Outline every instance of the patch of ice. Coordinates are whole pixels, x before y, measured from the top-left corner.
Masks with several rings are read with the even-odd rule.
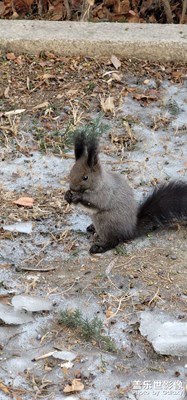
[[[17,295],[12,298],[12,302],[11,300],[13,306],[18,309],[24,309],[31,312],[42,311],[47,311],[51,310],[52,306],[52,303],[48,300],[45,299],[41,297],[34,297],[26,295]]]
[[[12,325],[18,325],[26,323],[33,321],[33,320],[32,316],[21,311],[16,310],[11,306],[3,304],[0,304],[0,321],[1,319],[4,323]]]
[[[32,223],[30,222],[19,222],[14,224],[8,225],[4,225],[3,228],[5,231],[16,232],[24,233],[29,234],[32,232]]]
[[[70,361],[70,362],[74,360],[75,360],[75,359],[77,356],[78,355],[72,352],[66,351],[55,351],[52,356],[57,359],[65,360],[66,361]]]
[[[153,312],[146,311],[146,312],[141,313],[140,331],[143,336],[147,337],[148,341],[152,343],[153,347],[156,352],[164,355],[181,356],[187,356],[187,322],[181,322],[174,320],[170,321],[168,316],[162,313],[160,314]]]

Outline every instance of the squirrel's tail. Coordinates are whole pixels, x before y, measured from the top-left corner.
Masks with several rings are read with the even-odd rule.
[[[153,193],[147,197],[139,207],[137,217],[137,232],[138,236],[148,233],[153,230],[159,227],[165,226],[175,221],[187,221],[187,182],[178,181],[178,182],[173,181],[168,183],[163,184],[154,189]]]

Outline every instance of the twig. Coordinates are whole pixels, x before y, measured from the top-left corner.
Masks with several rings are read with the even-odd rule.
[[[0,113],[1,118],[2,116],[4,117],[13,116],[19,114],[20,114],[26,111],[26,109],[16,109],[18,110],[13,110],[5,112]]]
[[[66,293],[72,289],[79,280],[79,277],[77,277],[71,286],[67,289],[62,292],[61,293],[62,296],[65,292]]]
[[[66,19],[69,20],[71,20],[71,10],[69,5],[69,1],[68,0],[64,0],[64,4],[66,9],[67,17]]]
[[[32,361],[36,361],[47,358],[53,355],[56,351],[52,351],[50,352],[45,354],[34,358],[33,360],[32,358]]]
[[[182,12],[180,20],[180,24],[184,24],[185,23],[185,19],[187,8],[187,0],[183,0],[183,5]]]
[[[105,271],[106,275],[109,275],[114,266],[117,261],[118,260],[115,259],[111,260]]]
[[[43,268],[39,268],[25,267],[21,267],[19,268],[18,266],[17,270],[22,271],[20,270],[26,271],[30,271],[41,272],[45,272],[52,271],[58,268],[54,266],[55,267]]]
[[[82,10],[81,21],[88,21],[90,18],[90,11],[92,8],[94,4],[95,0],[85,0],[83,1]]]
[[[148,306],[150,306],[154,300],[158,297],[159,289],[159,287],[156,292],[150,301],[149,300]]]
[[[115,285],[115,284],[111,279],[108,274],[107,277],[107,278],[113,287],[117,290],[121,292],[123,290],[119,288]]]
[[[119,303],[116,311],[114,312],[116,313],[114,313],[109,317],[106,319],[107,322],[111,319],[115,317],[119,311],[121,307],[121,304],[125,297],[121,297],[123,298],[119,299]]]
[[[173,23],[173,18],[171,9],[169,0],[162,0],[163,5],[164,9],[166,15],[167,23]]]

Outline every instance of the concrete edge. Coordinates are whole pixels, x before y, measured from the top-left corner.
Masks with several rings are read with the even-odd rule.
[[[25,53],[34,55],[40,52],[47,51],[64,56],[78,56],[101,57],[114,55],[126,58],[135,58],[161,62],[166,61],[183,62],[187,62],[187,25],[179,25],[139,24],[117,23],[95,23],[60,21],[56,22],[50,21],[15,20],[0,20],[0,50],[7,52],[13,52],[17,54],[21,54]]]

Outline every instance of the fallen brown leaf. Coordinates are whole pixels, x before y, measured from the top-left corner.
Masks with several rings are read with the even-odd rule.
[[[114,55],[111,56],[111,61],[115,68],[117,69],[121,67],[121,63],[119,59]]]
[[[3,15],[3,14],[5,10],[5,6],[2,1],[1,3],[0,1],[0,16]]]
[[[79,392],[83,390],[84,389],[84,385],[81,381],[80,379],[73,379],[71,383],[65,386],[64,390],[62,391],[65,393]]]
[[[112,96],[110,96],[105,99],[104,97],[100,96],[100,102],[101,108],[105,113],[109,112],[114,113],[115,106],[114,105],[114,100]]]
[[[136,91],[138,89],[135,87],[130,87],[126,89],[129,93]]]
[[[42,109],[43,108],[47,108],[49,105],[49,103],[50,102],[46,101],[42,103],[33,107],[33,110]]]
[[[4,91],[4,96],[5,98],[9,98],[9,87],[8,85]]]
[[[79,90],[77,89],[71,89],[67,91],[66,94],[69,98],[70,97],[78,93]]]
[[[115,313],[111,310],[110,306],[106,311],[106,318],[111,318],[114,314]]]
[[[135,94],[134,93],[133,98],[139,101],[140,100],[150,100],[154,101],[159,99],[154,95],[138,94],[139,93]]]
[[[12,53],[7,53],[6,56],[7,60],[12,61],[16,59],[16,58],[15,54],[11,52]]]
[[[55,77],[55,76],[49,73],[45,73],[44,75],[43,73],[42,79],[46,80],[50,79],[54,79]]]
[[[7,394],[10,394],[11,393],[9,389],[6,385],[1,382],[0,383],[0,390]]]
[[[21,197],[17,200],[13,201],[13,203],[18,205],[28,207],[32,207],[34,202],[34,199],[30,197]]]
[[[113,72],[111,78],[113,81],[121,82],[123,77],[123,75],[115,72]]]
[[[19,18],[19,14],[15,11],[14,10],[12,17],[13,20]]]
[[[27,13],[31,13],[31,6],[34,0],[14,0],[14,8],[17,14],[18,13],[20,15],[25,15]]]

